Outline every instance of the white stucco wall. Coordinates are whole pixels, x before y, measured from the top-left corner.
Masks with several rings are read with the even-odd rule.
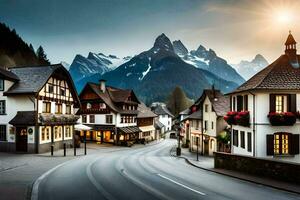
[[[158,119],[165,127],[165,131],[170,131],[172,127],[172,117],[171,117],[168,115],[160,115],[159,114]]]

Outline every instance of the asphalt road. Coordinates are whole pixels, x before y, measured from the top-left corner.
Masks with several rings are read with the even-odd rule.
[[[166,140],[158,144],[139,148],[107,153],[93,155],[70,161],[54,170],[42,179],[41,179],[36,197],[41,200],[56,199],[54,200],[67,199],[74,200],[78,199],[87,200],[92,199],[123,200],[132,200],[179,199],[183,200],[196,199],[223,199],[252,200],[268,199],[273,200],[300,199],[299,195],[294,194],[259,185],[236,179],[193,167],[189,165],[183,160],[170,156],[170,149],[176,144],[176,140]]]

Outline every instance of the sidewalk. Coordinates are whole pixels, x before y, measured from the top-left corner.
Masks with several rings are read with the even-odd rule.
[[[188,148],[181,148],[181,156],[178,157],[185,159],[187,163],[195,167],[213,172],[231,177],[254,183],[259,184],[266,186],[275,188],[277,189],[295,193],[300,194],[300,185],[279,181],[267,178],[255,176],[239,172],[229,170],[221,169],[214,168],[214,158],[212,157],[208,157],[199,155],[199,161],[196,160],[196,153],[192,152],[191,151],[190,153]],[[171,156],[175,156],[176,158],[176,147],[173,147],[171,151]]]

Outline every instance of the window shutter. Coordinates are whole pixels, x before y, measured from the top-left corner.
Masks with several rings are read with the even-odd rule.
[[[230,96],[230,111],[232,111],[232,96]]]
[[[296,94],[291,94],[289,95],[288,96],[288,103],[289,103],[288,107],[288,111],[291,112],[296,112],[297,111],[296,108]]]
[[[275,112],[276,111],[275,104],[275,95],[274,94],[270,94],[270,99],[269,97],[270,101],[270,112]]]
[[[299,148],[300,150],[299,141],[299,134],[295,134],[291,135],[291,142],[289,139],[289,145],[292,147],[291,150],[290,154],[295,155],[299,154]]]
[[[274,155],[274,135],[267,135],[267,155]]]

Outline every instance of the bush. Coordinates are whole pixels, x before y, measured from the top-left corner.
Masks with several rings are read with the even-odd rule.
[[[281,112],[283,113],[270,112],[268,116],[269,120],[271,124],[271,125],[276,126],[291,126],[295,124],[296,122],[296,115],[294,113],[290,112]]]

